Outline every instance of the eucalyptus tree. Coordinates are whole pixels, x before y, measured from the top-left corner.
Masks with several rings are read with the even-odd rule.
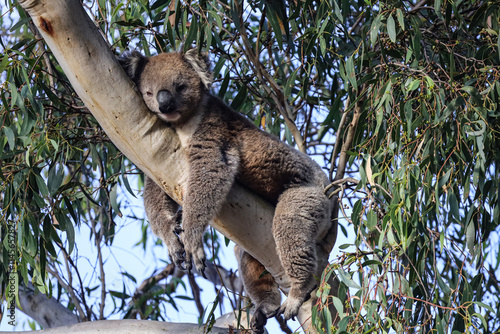
[[[312,309],[312,322],[318,332],[494,332],[499,330],[499,286],[497,276],[499,266],[500,178],[500,87],[499,2],[494,0],[320,1],[191,1],[102,1],[83,1],[83,5],[107,43],[100,46],[118,53],[137,48],[147,55],[192,47],[208,51],[213,59],[214,92],[236,110],[247,115],[258,125],[321,162],[332,179],[330,194],[338,199],[337,221],[342,230],[351,225],[356,234],[347,236],[353,241],[340,246],[341,255],[333,260],[320,280],[319,301]],[[2,240],[7,240],[8,224],[15,223],[18,240],[16,261],[21,283],[31,282],[38,291],[59,296],[81,320],[105,319],[111,315],[88,303],[86,299],[116,304],[113,313],[125,318],[163,319],[165,303],[175,303],[174,278],[161,285],[156,279],[172,277],[171,273],[156,277],[135,294],[128,291],[109,291],[104,283],[96,288],[80,284],[73,266],[75,229],[85,224],[91,231],[90,240],[99,249],[112,244],[126,203],[120,200],[118,188],[133,192],[142,186],[139,168],[146,172],[151,165],[128,161],[126,149],[103,131],[104,123],[89,112],[67,79],[73,77],[34,26],[50,31],[50,22],[32,21],[18,3],[6,0],[2,24],[2,88],[0,193],[2,214]],[[10,245],[3,241],[1,282],[7,284]],[[214,249],[214,262],[224,241],[207,237],[207,247]],[[326,281],[335,276],[340,282],[340,291],[333,291]],[[67,258],[69,271],[63,273],[55,263]],[[149,238],[146,223],[143,227],[142,244]]]

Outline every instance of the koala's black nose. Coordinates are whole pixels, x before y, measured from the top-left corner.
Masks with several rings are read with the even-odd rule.
[[[173,96],[171,92],[167,90],[162,90],[158,92],[157,96],[157,100],[159,104],[159,108],[162,114],[163,113],[170,113],[174,111],[174,101]]]

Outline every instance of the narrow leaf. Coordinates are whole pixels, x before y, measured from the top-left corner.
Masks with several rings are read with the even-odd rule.
[[[356,90],[357,92],[357,83],[355,70],[354,65],[354,59],[353,61],[354,54],[349,57],[346,63],[346,67],[347,77],[349,81],[352,85],[355,91]]]
[[[396,33],[395,22],[391,14],[389,17],[387,20],[387,26],[388,34],[390,39],[394,44],[396,41]]]

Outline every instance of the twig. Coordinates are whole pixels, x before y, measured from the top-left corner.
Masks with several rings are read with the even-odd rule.
[[[198,285],[195,280],[194,276],[188,275],[188,280],[191,287],[192,292],[193,296],[200,318],[203,316],[204,310],[203,306],[201,302],[200,291],[200,289]]]
[[[351,177],[350,177],[342,179],[338,180],[337,180],[331,183],[327,186],[324,189],[325,194],[327,194],[329,190],[333,187],[337,187],[344,184],[349,182],[357,185],[360,181]],[[338,193],[340,191],[340,187],[339,189],[335,189],[332,193],[328,194],[329,199],[330,198],[334,195]]]
[[[275,103],[278,107],[278,109],[286,124],[290,130],[294,138],[298,148],[301,152],[305,153],[306,149],[299,130],[294,122],[292,113],[281,88],[266,70],[253,51],[247,36],[246,29],[241,29],[241,36],[243,43],[242,49],[246,54],[255,73],[262,83],[268,82],[271,87],[265,84],[262,85],[265,91],[271,95]]]
[[[50,274],[56,278],[59,283],[69,294],[72,299],[73,299],[75,307],[78,311],[78,316],[81,322],[89,320],[85,314],[80,304],[81,302],[75,293],[73,287],[67,285],[58,273],[57,271],[52,269],[48,266],[47,265],[46,269]]]

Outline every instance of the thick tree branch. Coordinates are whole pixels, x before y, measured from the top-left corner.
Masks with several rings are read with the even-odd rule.
[[[79,321],[77,316],[67,308],[53,298],[49,298],[45,295],[41,293],[35,293],[32,285],[26,287],[20,287],[19,292],[19,300],[22,312],[36,321],[44,328],[48,328],[64,326],[78,323]]]
[[[68,334],[66,333],[77,334],[86,334],[90,333],[109,334],[136,334],[151,333],[174,334],[205,334],[205,328],[197,324],[161,322],[157,321],[124,319],[126,320],[104,320],[81,323],[79,324],[35,331],[23,331],[17,333]],[[228,334],[230,333],[241,334],[245,333],[250,334],[250,330],[237,330],[230,328],[213,327],[210,333],[219,334]]]

